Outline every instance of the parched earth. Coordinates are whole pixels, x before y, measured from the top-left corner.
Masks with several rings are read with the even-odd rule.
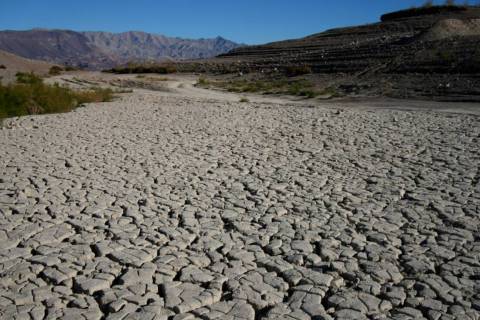
[[[0,136],[0,319],[228,319],[243,320],[266,319],[480,319],[480,119],[477,115],[412,111],[338,109],[269,103],[245,103],[163,94],[139,90],[111,103],[91,105],[68,114],[28,117],[8,121]]]

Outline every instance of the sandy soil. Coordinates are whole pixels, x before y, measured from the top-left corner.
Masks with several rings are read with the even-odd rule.
[[[39,75],[48,75],[48,72],[53,65],[51,63],[23,58],[4,51],[0,50],[0,65],[6,66],[4,68],[0,68],[0,75],[2,84],[8,83],[12,82],[16,80],[15,76],[17,72],[33,72]]]

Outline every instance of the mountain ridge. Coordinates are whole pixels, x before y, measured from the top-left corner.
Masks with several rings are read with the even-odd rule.
[[[127,31],[118,33],[102,31],[76,31],[65,29],[53,29],[36,28],[28,30],[6,30],[0,31],[0,49],[26,58],[40,60],[89,69],[103,69],[133,61],[159,61],[210,58],[229,51],[242,45],[218,36],[214,38],[188,39],[177,37],[170,37],[160,34],[149,33],[141,31]]]

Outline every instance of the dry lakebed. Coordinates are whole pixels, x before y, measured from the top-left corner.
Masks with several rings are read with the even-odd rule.
[[[108,103],[90,104],[71,113],[8,119],[0,131],[0,319],[136,319],[161,320],[218,319],[245,320],[274,319],[388,319],[471,320],[480,318],[480,119],[478,112],[463,113],[376,108],[337,107],[255,99],[240,104],[238,96],[195,88],[188,84],[164,91],[136,89]]]

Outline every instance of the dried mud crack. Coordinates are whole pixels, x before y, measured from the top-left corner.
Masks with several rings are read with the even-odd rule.
[[[369,110],[310,108],[268,103],[242,103],[138,90],[114,102],[82,108],[72,113],[8,120],[8,127],[0,131],[0,319],[226,319],[245,320],[268,319],[480,319],[480,187],[478,171],[480,164],[480,117],[473,115],[421,111]]]

